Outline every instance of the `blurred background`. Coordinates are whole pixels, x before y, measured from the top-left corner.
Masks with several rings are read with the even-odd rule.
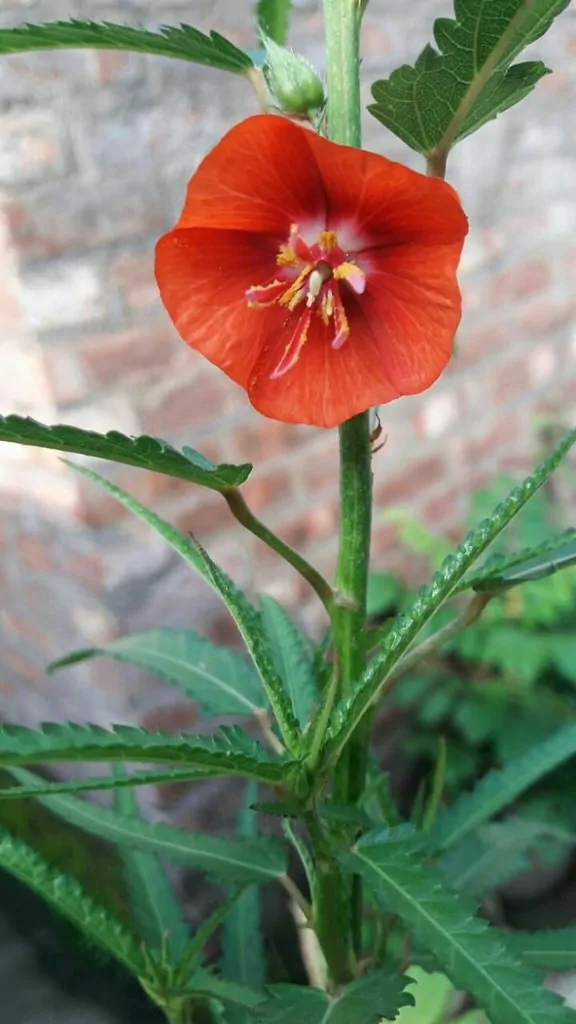
[[[258,109],[248,82],[190,64],[127,53],[75,51],[0,57],[0,410],[102,431],[150,433],[177,445],[187,444],[218,461],[253,461],[256,468],[244,491],[253,509],[329,575],[334,567],[338,524],[336,434],[260,419],[239,389],[178,340],[157,298],[152,270],[154,242],[179,214],[187,181],[201,158],[230,125]],[[458,146],[450,159],[448,178],[459,191],[472,223],[461,270],[465,314],[451,367],[430,391],[380,410],[386,444],[375,457],[374,569],[413,582],[421,581],[440,549],[434,537],[461,537],[470,514],[471,496],[498,476],[522,477],[561,428],[573,424],[576,407],[576,139],[573,128],[576,85],[576,4],[532,50],[554,70],[521,105]],[[234,642],[234,635],[214,596],[157,540],[110,499],[71,473],[55,453],[3,444],[0,450],[0,626],[0,717],[25,724],[61,719],[185,729],[195,725],[195,710],[150,676],[100,660],[48,678],[45,665],[74,647],[96,646],[124,633],[156,627],[191,627],[219,641]],[[216,560],[250,593],[267,591],[287,606],[316,634],[324,627],[321,610],[299,578],[253,538],[241,535],[220,497],[177,481],[109,463],[96,468],[182,529],[194,531]],[[243,47],[256,45],[249,0],[1,0],[0,27],[72,17],[146,24],[187,22],[205,31],[216,28]],[[450,0],[371,0],[364,20],[362,69],[366,104],[372,81],[415,57],[430,37],[433,17],[451,14]],[[323,45],[320,0],[295,0],[290,43],[322,69]],[[422,170],[422,161],[366,113],[364,146]],[[402,589],[387,576],[375,581],[374,613],[386,614]],[[541,510],[541,524],[563,521],[565,475],[548,494],[554,510]],[[574,593],[565,598],[573,621]],[[508,636],[508,651],[524,643]]]
[[[336,432],[282,425],[255,415],[241,390],[178,340],[157,298],[152,270],[154,242],[179,214],[187,180],[202,157],[229,126],[258,109],[249,84],[232,76],[182,62],[118,52],[61,51],[2,57],[0,61],[0,409],[50,422],[66,422],[101,431],[148,432],[176,444],[187,443],[215,460],[253,461],[256,468],[244,491],[254,510],[330,575],[334,565],[337,528]],[[375,569],[417,572],[386,513],[396,505],[435,529],[461,536],[471,493],[500,471],[520,477],[540,452],[542,422],[558,427],[573,422],[576,403],[575,271],[576,267],[576,142],[572,125],[576,84],[576,9],[574,5],[532,49],[554,70],[524,103],[455,148],[448,176],[460,192],[472,225],[461,270],[465,313],[451,368],[429,392],[381,409],[385,446],[375,457],[376,495],[373,556]],[[3,444],[0,453],[2,532],[0,715],[25,723],[61,717],[102,722],[145,719],[149,726],[172,714],[173,697],[155,683],[99,663],[46,679],[44,665],[70,648],[100,643],[119,633],[157,626],[193,626],[225,639],[230,629],[215,599],[166,548],[112,500],[72,473],[54,452]],[[254,591],[266,590],[297,611],[313,630],[323,627],[322,612],[300,579],[256,540],[241,535],[220,496],[178,481],[107,463],[97,468],[184,530],[192,530],[240,584]],[[187,21],[204,30],[217,28],[244,47],[255,43],[249,0],[157,0],[143,5],[133,0],[1,0],[0,26],[74,16],[154,25]],[[449,0],[370,0],[363,31],[365,102],[371,82],[417,54],[430,36],[433,17],[451,12]],[[291,43],[322,68],[322,21],[319,0],[295,0]],[[366,113],[365,146],[421,169],[422,161]]]

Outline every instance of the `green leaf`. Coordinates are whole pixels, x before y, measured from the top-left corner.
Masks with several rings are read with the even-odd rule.
[[[302,1024],[303,1019],[308,1024],[380,1024],[382,1018],[393,1021],[401,1007],[413,1003],[412,998],[404,990],[410,979],[396,972],[377,970],[347,986],[333,999],[321,990],[286,984],[273,985],[268,988],[273,998],[256,1009],[256,1018],[262,1024]]]
[[[212,775],[237,775],[275,784],[285,780],[287,771],[294,762],[272,761],[259,744],[250,740],[250,753],[234,748],[226,737],[218,738],[152,733],[136,727],[116,726],[110,731],[94,725],[59,724],[47,723],[39,731],[13,725],[0,726],[0,765],[8,765],[87,761],[143,761],[153,763],[178,763],[192,766]]]
[[[388,913],[396,914],[406,925],[417,943],[434,954],[435,959],[457,987],[471,993],[489,1016],[493,1024],[573,1024],[576,1019],[572,1011],[565,1007],[559,997],[543,988],[541,976],[518,959],[502,933],[490,928],[485,921],[474,916],[475,906],[445,888],[441,874],[423,865],[421,849],[405,841],[388,841],[385,832],[368,834],[357,845],[353,852],[342,856],[344,867],[363,876]]]
[[[161,26],[158,32],[105,22],[99,23],[89,21],[71,20],[39,24],[25,24],[16,28],[0,29],[0,54],[6,54],[47,49],[78,48],[92,48],[125,50],[164,56],[193,62],[227,71],[245,74],[253,65],[249,56],[216,32],[207,35],[187,25],[173,26]]]
[[[233,982],[228,981],[213,974],[207,970],[197,970],[187,988],[188,993],[196,995],[204,995],[224,1002],[233,1006],[255,1009],[262,1001],[263,992],[246,988]],[[228,1015],[230,1011],[228,1008],[226,1019],[227,1024],[229,1019]]]
[[[222,924],[244,891],[245,886],[237,886],[232,889],[228,898],[221,900],[219,904],[211,914],[204,918],[178,965],[176,979],[186,990],[191,980],[190,975],[200,968],[205,956],[205,946],[216,931]]]
[[[455,990],[448,978],[443,974],[437,972],[427,973],[416,965],[411,965],[407,972],[410,980],[407,990],[414,997],[415,1005],[401,1009],[396,1019],[396,1024],[443,1024],[444,1021],[452,1019],[450,1010],[454,1002]]]
[[[292,7],[292,0],[258,0],[256,11],[257,24],[260,31],[281,46],[285,46],[288,33],[289,17]]]
[[[181,688],[190,698],[199,702],[208,713],[255,716],[265,710],[265,700],[258,677],[245,659],[233,650],[215,645],[190,630],[183,631],[164,629],[124,637],[101,647],[77,651],[51,664],[47,670],[51,672],[90,658],[102,656],[136,665],[158,675]]]
[[[97,484],[114,497],[130,511],[149,525],[169,543],[204,579],[220,596],[232,616],[256,667],[284,740],[290,752],[295,753],[299,745],[299,735],[298,726],[282,681],[274,667],[267,643],[260,615],[246,597],[214,562],[200,544],[194,539],[185,537],[175,528],[120,489],[85,467],[73,466],[76,471]]]
[[[190,932],[165,871],[156,855],[130,846],[120,846],[120,852],[130,902],[139,934],[147,949],[162,958],[168,949],[170,964],[181,960],[190,941]],[[114,810],[121,817],[142,818],[132,789],[124,787],[114,791]],[[121,766],[117,765],[114,770],[117,777],[126,780],[130,778]],[[27,772],[32,782],[35,777]]]
[[[487,591],[493,593],[508,589],[521,583],[532,582],[546,578],[560,570],[576,564],[576,530],[571,529],[540,544],[534,548],[528,549],[510,556],[500,556],[490,560],[477,572],[463,580],[457,591],[471,588],[477,591]]]
[[[494,510],[490,518],[484,521],[466,537],[453,554],[446,558],[428,586],[422,588],[416,600],[399,619],[397,624],[384,637],[381,651],[369,665],[353,693],[335,708],[329,732],[329,753],[335,758],[348,741],[359,723],[378,697],[380,688],[400,658],[412,644],[420,632],[452,594],[473,564],[543,485],[576,441],[576,430],[572,430],[523,483],[517,487]]]
[[[181,453],[162,440],[147,436],[129,437],[115,431],[102,434],[66,425],[46,426],[30,418],[9,415],[0,419],[0,440],[25,445],[29,445],[87,456],[133,466],[189,481],[217,491],[221,491],[240,486],[250,474],[252,466],[248,464],[236,466],[225,464],[217,465],[186,446]],[[16,30],[0,30],[0,50],[3,31],[10,32]]]
[[[510,934],[509,940],[514,950],[527,963],[547,971],[568,971],[576,968],[576,927],[566,927],[568,928],[544,930],[533,933],[521,932]]]
[[[271,837],[247,839],[231,839],[197,834],[164,824],[150,823],[138,817],[121,815],[112,810],[72,796],[38,796],[39,802],[61,818],[91,834],[100,836],[109,842],[122,846],[127,845],[210,873],[224,880],[237,883],[264,882],[281,877],[285,872],[285,852]]]
[[[272,598],[266,595],[260,595],[260,601],[262,620],[277,673],[283,681],[285,688],[291,699],[295,716],[303,730],[310,720],[313,706],[318,699],[313,663],[309,647],[295,624],[280,605]]]
[[[77,881],[46,862],[31,848],[0,828],[0,867],[11,874],[39,896],[93,942],[97,944],[135,976],[144,977],[147,973],[147,965],[137,940],[109,912],[86,895]]]
[[[260,921],[261,913],[259,890],[253,886],[244,890],[236,901],[224,923],[222,942],[223,955],[222,964],[222,974],[226,980],[237,983],[250,989],[263,989],[266,978],[266,970],[263,940]],[[257,816],[250,808],[257,798],[257,787],[250,783],[246,791],[243,808],[241,812],[238,830],[239,837],[250,839],[257,835]],[[253,1018],[243,1008],[229,1008],[227,1016],[227,1024],[249,1024]]]
[[[541,61],[532,61],[510,66],[518,54],[546,32],[554,20],[569,4],[569,0],[455,0],[455,19],[438,18],[433,28],[437,49],[427,45],[413,66],[404,65],[392,73],[389,79],[375,82],[372,89],[375,103],[368,108],[376,118],[412,148],[420,153],[445,155],[451,146],[524,98],[549,70]]]
[[[478,783],[472,792],[461,795],[450,808],[439,815],[435,825],[428,835],[435,848],[447,850],[457,844],[466,836],[507,807],[525,791],[547,774],[576,754],[576,725],[572,724],[564,727],[534,746],[524,755],[508,763],[504,769],[490,772]]]
[[[515,820],[493,823],[466,837],[460,845],[448,853],[439,864],[449,887],[462,891],[468,895],[480,899],[494,892],[530,867],[528,853],[536,837],[534,828],[531,832],[517,827]]]
[[[88,791],[113,790],[124,787],[131,788],[142,785],[157,785],[161,784],[196,781],[218,777],[220,772],[213,773],[210,769],[182,769],[173,768],[166,770],[137,771],[125,778],[104,775],[61,782],[46,782],[40,779],[31,786],[15,786],[8,788],[0,788],[0,799],[21,799],[46,794],[71,794]],[[4,765],[2,770],[13,773],[14,769]]]

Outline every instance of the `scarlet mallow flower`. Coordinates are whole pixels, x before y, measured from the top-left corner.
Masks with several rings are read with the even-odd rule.
[[[201,164],[189,183],[184,209],[176,226],[158,241],[155,270],[162,300],[183,339],[245,389],[253,406],[267,417],[286,422],[332,427],[366,409],[430,387],[448,363],[462,309],[456,271],[468,225],[455,191],[443,181],[425,176],[378,155],[332,143],[277,115],[255,115],[234,127]]]

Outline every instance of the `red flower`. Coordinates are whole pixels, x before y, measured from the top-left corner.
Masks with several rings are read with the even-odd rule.
[[[334,144],[279,116],[261,115],[249,118],[232,129],[204,160],[189,183],[184,209],[176,227],[157,243],[156,273],[162,299],[182,338],[246,390],[252,405],[265,415],[281,421],[332,427],[366,409],[430,387],[448,363],[461,310],[456,271],[468,223],[452,187],[374,154]]]

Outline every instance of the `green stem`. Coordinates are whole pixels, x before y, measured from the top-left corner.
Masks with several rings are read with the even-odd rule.
[[[280,538],[253,514],[237,487],[222,492],[225,499],[234,517],[247,529],[265,543],[306,579],[324,605],[328,614],[332,615],[334,595],[331,586],[311,564]]]
[[[372,480],[369,415],[366,411],[340,426],[340,539],[333,615],[334,643],[340,674],[340,695],[345,698],[353,689],[364,669],[365,653],[366,597],[371,523]],[[328,133],[332,141],[351,146],[361,145],[359,66],[359,38],[362,7],[358,0],[324,0],[327,57]],[[347,981],[353,973],[360,949],[362,894],[360,878],[343,876],[333,858],[317,848],[318,878],[314,910],[318,936],[327,959],[332,983],[337,985]],[[333,797],[337,803],[355,803],[364,788],[368,745],[369,723],[363,722],[351,738],[334,772]]]
[[[326,42],[327,67],[328,119],[328,131],[330,139],[339,143],[357,147],[361,145],[360,99],[359,66],[360,68],[359,43],[361,13],[358,0],[324,0],[324,11]]]

